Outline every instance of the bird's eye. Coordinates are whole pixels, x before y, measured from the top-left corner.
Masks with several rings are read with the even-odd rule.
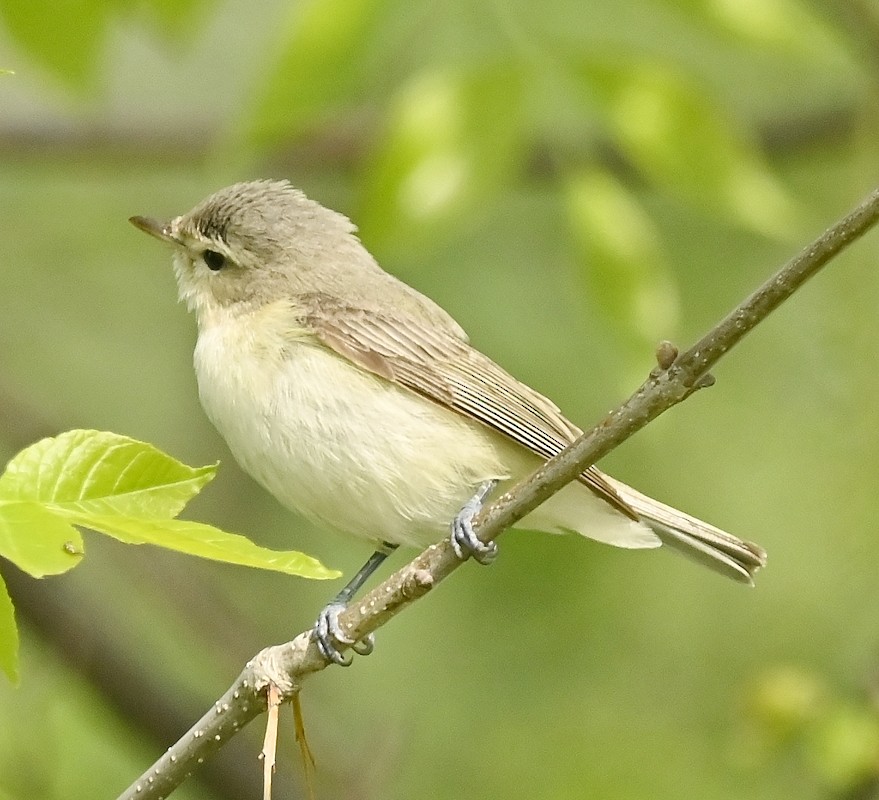
[[[226,263],[226,258],[223,254],[213,250],[208,249],[203,252],[202,257],[207,267],[213,271],[218,271],[224,267]]]

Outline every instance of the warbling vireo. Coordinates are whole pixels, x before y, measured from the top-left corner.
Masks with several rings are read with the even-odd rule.
[[[568,445],[581,433],[547,398],[520,382],[468,343],[467,335],[449,315],[429,299],[382,270],[357,238],[355,226],[344,216],[321,206],[284,181],[263,180],[236,184],[216,192],[187,213],[164,223],[133,216],[135,226],[172,245],[180,297],[197,317],[198,333],[194,362],[202,405],[242,467],[286,506],[323,525],[375,542],[379,549],[344,591],[322,612],[315,626],[315,638],[328,659],[345,662],[333,641],[348,643],[338,625],[338,612],[382,559],[399,544],[424,548],[451,531],[456,553],[489,561],[495,550],[476,539],[469,523],[492,487],[517,481]],[[665,543],[746,584],[766,561],[763,549],[656,501],[592,467],[520,522],[522,529],[576,533],[623,548],[650,548]]]

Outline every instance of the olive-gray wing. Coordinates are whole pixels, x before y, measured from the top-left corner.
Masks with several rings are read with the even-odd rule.
[[[426,325],[409,317],[393,317],[370,310],[343,305],[324,295],[305,298],[305,326],[324,345],[358,366],[490,427],[539,456],[548,459],[559,453],[579,436],[581,431],[564,417],[558,408],[544,396],[516,379],[489,358],[449,331]],[[597,495],[630,518],[638,519],[637,515],[598,469],[590,466],[578,479]]]

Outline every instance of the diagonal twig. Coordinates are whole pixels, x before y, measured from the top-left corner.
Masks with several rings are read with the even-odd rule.
[[[711,380],[709,371],[719,359],[828,262],[879,221],[879,189],[785,265],[687,351],[679,355],[665,347],[657,354],[660,365],[626,401],[560,454],[546,462],[536,472],[487,506],[473,523],[481,540],[493,540],[626,439]],[[267,709],[267,686],[275,686],[286,699],[297,693],[304,678],[327,667],[307,632],[282,645],[266,648],[250,661],[233,685],[186,735],[120,796],[119,800],[154,800],[164,798],[198,766],[249,721]],[[432,546],[343,612],[339,622],[353,640],[359,640],[379,628],[462,565],[447,540]]]

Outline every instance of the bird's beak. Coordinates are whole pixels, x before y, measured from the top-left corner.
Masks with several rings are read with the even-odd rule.
[[[133,225],[142,231],[162,241],[174,244],[180,244],[179,240],[172,233],[170,223],[163,223],[151,218],[140,216],[133,216],[128,219]]]

